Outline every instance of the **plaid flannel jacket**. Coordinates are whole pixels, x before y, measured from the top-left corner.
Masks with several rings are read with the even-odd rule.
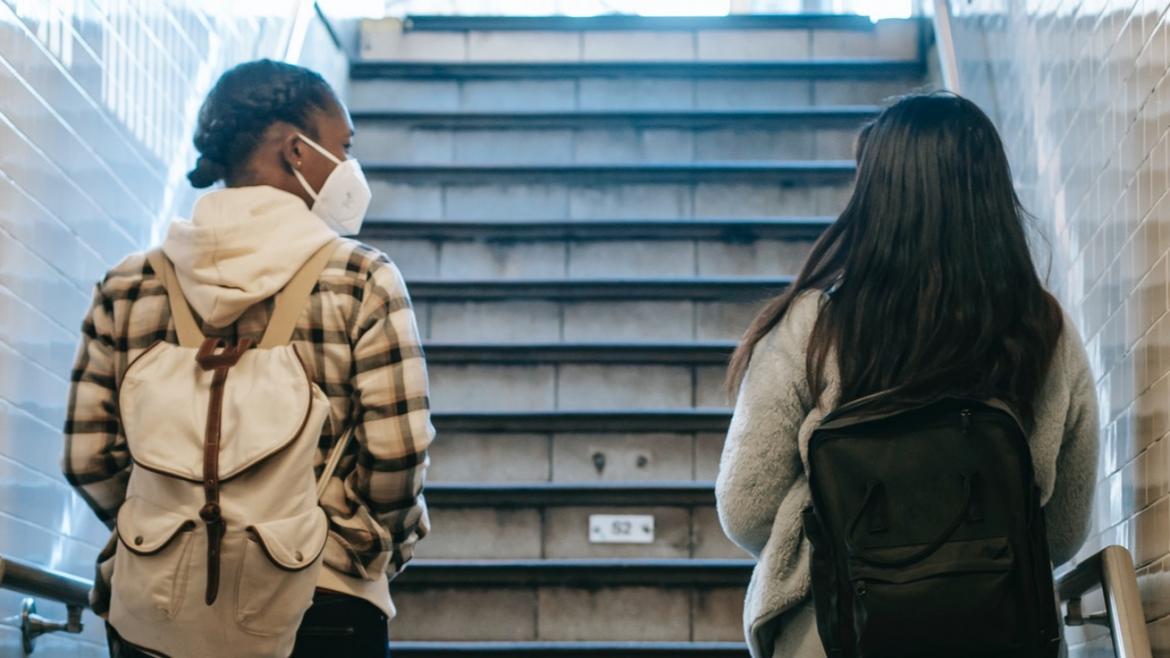
[[[329,537],[324,556],[325,564],[346,575],[372,579],[385,570],[393,578],[412,557],[414,544],[428,533],[429,523],[422,487],[428,462],[427,449],[433,439],[424,357],[408,293],[398,269],[378,250],[353,240],[343,240],[324,270],[300,318],[292,341],[315,381],[331,400],[331,417],[321,437],[315,465],[319,474],[335,439],[352,424],[355,436],[333,477],[343,479],[344,487],[331,486],[321,502],[329,517]],[[64,475],[105,524],[112,529],[133,467],[119,420],[116,393],[129,363],[157,341],[177,342],[165,288],[143,255],[135,253],[114,268],[96,288],[92,307],[83,324],[81,342],[73,372],[65,431]],[[234,325],[218,331],[204,325],[204,334],[234,341],[249,337],[259,341],[273,307],[271,299],[248,310]],[[115,535],[98,558],[93,604],[99,614],[107,610]]]

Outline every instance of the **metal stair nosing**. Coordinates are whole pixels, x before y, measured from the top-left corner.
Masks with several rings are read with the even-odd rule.
[[[727,363],[735,345],[733,341],[717,342],[645,343],[596,343],[498,344],[423,343],[428,363],[439,364],[491,364],[514,365],[543,364],[585,364],[722,365]]]
[[[480,220],[406,220],[371,217],[365,221],[362,239],[414,239],[496,241],[585,240],[604,241],[634,239],[679,240],[719,240],[745,243],[757,239],[814,240],[836,219],[830,216],[809,217],[674,220],[650,219],[607,220],[488,221]]]
[[[562,62],[552,63],[510,62],[467,62],[364,60],[351,63],[350,76],[352,80],[384,79],[482,79],[632,77],[681,77],[825,79],[916,79],[924,75],[926,67],[924,59],[848,58],[825,58],[782,61],[624,62]]]
[[[477,508],[488,507],[504,509],[591,506],[654,507],[662,506],[681,507],[709,507],[715,504],[714,483],[698,481],[676,482],[644,482],[597,482],[575,483],[552,482],[534,483],[434,483],[427,486],[425,493],[430,506],[436,508]]]
[[[530,587],[551,586],[596,588],[601,587],[643,586],[680,587],[746,586],[755,561],[748,559],[707,559],[687,558],[665,559],[589,559],[456,560],[452,559],[417,559],[394,581],[397,589],[412,588],[493,586],[498,587]]]
[[[490,657],[557,658],[667,658],[678,656],[689,658],[747,658],[748,652],[746,644],[731,642],[560,642],[536,641],[442,642],[408,641],[404,642],[391,642],[390,649],[394,658],[469,658]]]
[[[535,299],[561,301],[683,300],[700,301],[759,301],[781,292],[792,283],[792,277],[711,277],[699,279],[604,279],[524,280],[467,280],[415,279],[407,282],[412,297],[421,301],[495,301],[525,299]]]
[[[794,124],[802,128],[819,127],[856,127],[858,122],[874,118],[880,110],[879,106],[869,105],[793,107],[770,110],[656,110],[596,111],[583,110],[557,111],[419,111],[358,110],[350,113],[352,118],[358,125],[396,123],[422,128],[466,129],[471,128],[565,128],[625,125],[700,129],[719,126],[756,127]]]
[[[588,31],[592,30],[619,31],[627,30],[652,31],[821,29],[844,30],[867,32],[874,30],[874,22],[867,16],[852,14],[818,13],[794,13],[790,14],[732,14],[724,16],[702,16],[660,17],[617,14],[577,17],[552,15],[540,16],[408,15],[403,21],[404,30],[411,32],[458,31],[462,32],[529,31]]]
[[[693,408],[665,410],[621,410],[522,412],[450,412],[436,411],[431,416],[437,429],[442,432],[521,433],[626,433],[649,432],[684,433],[725,433],[731,417],[731,410],[723,408]]]

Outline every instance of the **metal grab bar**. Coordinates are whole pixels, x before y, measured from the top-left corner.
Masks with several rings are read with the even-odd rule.
[[[1132,557],[1126,548],[1115,545],[1106,548],[1083,561],[1057,581],[1057,588],[1060,600],[1067,602],[1065,621],[1068,626],[1079,626],[1089,624],[1106,626],[1111,629],[1112,641],[1117,658],[1151,658],[1152,653]],[[1102,590],[1106,606],[1106,614],[1084,616],[1081,604],[1081,596],[1099,586]]]
[[[0,556],[0,587],[35,596],[63,602],[67,606],[68,619],[62,622],[44,618],[37,614],[35,599],[27,598],[22,601],[22,610],[20,615],[4,619],[1,623],[21,629],[22,641],[25,654],[34,653],[37,638],[41,635],[53,632],[81,633],[83,629],[82,613],[89,605],[89,591],[93,584],[88,580],[20,560]]]

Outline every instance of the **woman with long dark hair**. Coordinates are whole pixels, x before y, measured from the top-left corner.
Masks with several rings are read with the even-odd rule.
[[[727,384],[737,400],[716,485],[719,512],[726,534],[759,559],[745,605],[745,630],[754,656],[824,656],[809,595],[808,544],[801,527],[801,511],[810,504],[807,476],[808,439],[824,415],[845,402],[896,389],[888,404],[903,405],[947,395],[978,399],[997,398],[1012,404],[1030,427],[1030,446],[1047,520],[1051,556],[1058,565],[1071,558],[1087,536],[1096,468],[1098,431],[1094,383],[1082,341],[1038,276],[1028,246],[1025,213],[1015,193],[1006,154],[991,121],[974,103],[952,94],[938,93],[901,97],[862,130],[857,143],[858,172],[852,197],[836,222],[821,236],[791,288],[765,306],[746,332],[731,361]]]

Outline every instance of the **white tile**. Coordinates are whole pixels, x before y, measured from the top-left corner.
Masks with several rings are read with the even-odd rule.
[[[578,61],[581,55],[581,40],[580,33],[571,31],[559,32],[521,32],[471,32],[468,37],[468,58],[472,61],[524,62],[529,61],[551,62]]]
[[[584,31],[583,58],[587,61],[689,61],[695,58],[695,38],[693,33],[680,31],[661,32],[641,31]]]
[[[755,60],[800,60],[808,57],[810,50],[810,36],[808,30],[789,29],[785,30],[705,30],[698,32],[698,57],[702,60],[714,61]]]

